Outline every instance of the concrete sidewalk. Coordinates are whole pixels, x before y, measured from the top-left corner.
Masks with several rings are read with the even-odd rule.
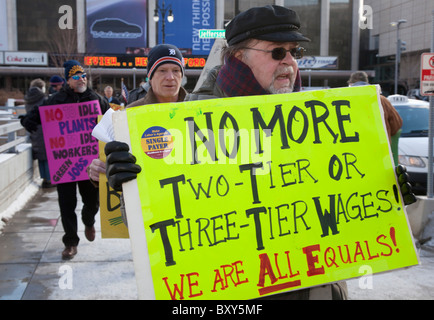
[[[70,300],[137,299],[137,289],[129,239],[101,239],[99,213],[96,217],[96,238],[94,242],[87,241],[84,235],[84,226],[79,218],[79,231],[80,243],[78,247],[78,254],[70,261],[62,261],[61,254],[64,247],[62,242],[63,230],[60,219],[60,213],[57,201],[57,193],[56,188],[50,189],[40,189],[36,196],[6,224],[0,235],[0,300]],[[79,201],[76,212],[80,212],[82,205]]]
[[[40,189],[34,198],[7,223],[0,235],[0,300],[105,300],[110,299],[119,300],[126,299],[133,300],[138,298],[130,244],[130,239],[101,239],[99,213],[96,218],[96,238],[94,242],[88,242],[84,236],[84,225],[79,221],[79,235],[81,239],[76,257],[68,262],[61,259],[63,231],[60,220],[56,188],[51,189]],[[357,279],[347,281],[350,300],[368,299],[372,300],[417,299],[434,299],[434,247],[424,246],[420,251],[420,266],[413,267],[373,276],[371,283]],[[83,205],[79,202],[77,213]]]

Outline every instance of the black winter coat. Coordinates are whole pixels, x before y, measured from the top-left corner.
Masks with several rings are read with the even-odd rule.
[[[38,125],[36,131],[30,133],[30,138],[32,146],[32,151],[33,159],[43,160],[47,160],[44,139],[42,131],[42,126]],[[42,90],[37,87],[31,87],[24,98],[25,100],[25,106],[26,114],[30,112],[46,101],[46,97]]]

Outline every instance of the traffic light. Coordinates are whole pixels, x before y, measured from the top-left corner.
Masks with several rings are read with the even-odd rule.
[[[400,41],[400,50],[402,51],[406,51],[406,42],[404,41]]]

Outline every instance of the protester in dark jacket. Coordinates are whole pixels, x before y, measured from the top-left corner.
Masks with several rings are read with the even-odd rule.
[[[88,179],[83,181],[73,182],[57,184],[58,199],[60,208],[62,224],[65,232],[62,240],[65,246],[62,255],[62,259],[71,259],[76,255],[79,238],[77,234],[77,217],[75,211],[77,204],[77,185],[83,202],[83,207],[81,212],[82,220],[85,226],[85,235],[88,241],[93,241],[95,237],[95,216],[99,209],[99,192]],[[106,100],[87,86],[87,81],[86,74],[82,66],[76,60],[71,60],[64,63],[66,84],[58,93],[54,94],[48,99],[44,105],[52,105],[76,103],[98,100],[103,114],[111,107]],[[29,131],[34,131],[41,122],[38,107],[36,107],[21,120],[22,125]]]
[[[47,188],[52,187],[50,180],[51,180],[48,167],[48,163],[46,153],[44,139],[42,131],[42,126],[38,125],[36,131],[30,133],[30,139],[32,146],[32,153],[33,159],[38,160],[38,165],[40,176],[43,179],[42,184],[42,188]],[[34,79],[31,83],[28,91],[24,98],[25,104],[26,113],[28,113],[45,102],[46,98],[45,91],[45,82],[41,79]]]

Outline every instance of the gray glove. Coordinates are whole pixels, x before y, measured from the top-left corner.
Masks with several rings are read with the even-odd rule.
[[[106,144],[105,148],[106,160],[107,165],[106,168],[106,173],[109,185],[116,191],[122,191],[122,184],[126,182],[137,178],[137,174],[141,171],[141,167],[136,164],[136,157],[129,152],[129,146],[125,143],[117,141],[113,141]]]

